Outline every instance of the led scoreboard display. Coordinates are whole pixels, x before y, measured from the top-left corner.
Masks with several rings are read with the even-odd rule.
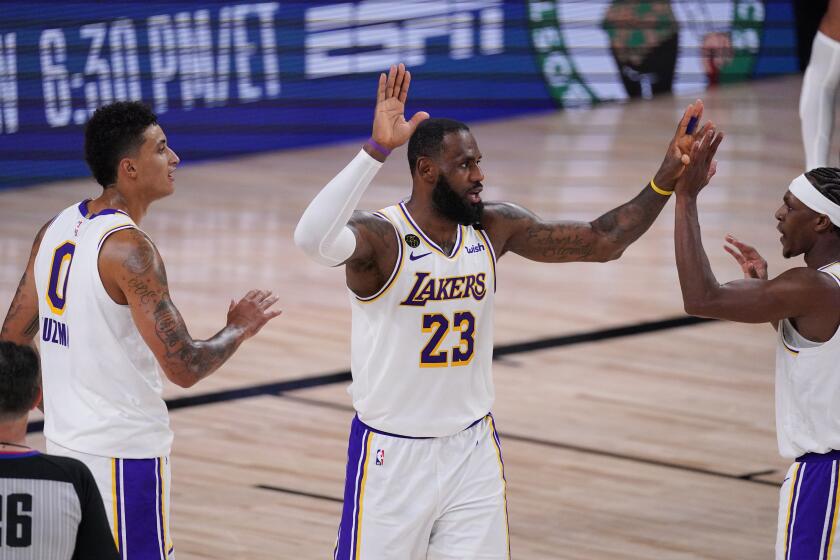
[[[55,3],[3,2],[0,12],[0,188],[88,174],[82,159],[83,126],[97,106],[117,100],[142,100],[157,112],[172,144],[185,162],[337,141],[368,134],[376,72],[403,61],[415,74],[410,111],[421,110],[470,122],[566,106],[653,95],[666,90],[681,93],[703,90],[708,84],[797,71],[792,7],[790,0],[605,0],[601,1],[449,0],[415,1],[367,0],[352,2],[169,2]]]

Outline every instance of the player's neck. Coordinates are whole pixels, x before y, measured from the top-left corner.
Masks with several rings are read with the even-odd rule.
[[[0,449],[15,449],[28,448],[26,441],[26,435],[28,414],[10,421],[0,422]]]
[[[819,268],[840,261],[840,238],[836,241],[832,238],[823,235],[804,256],[804,260],[809,268]]]
[[[127,213],[135,223],[139,224],[147,212],[151,201],[136,200],[127,196],[120,190],[119,186],[113,186],[103,190],[102,194],[88,204],[89,211],[95,214],[109,208],[121,210]]]
[[[441,215],[434,207],[430,201],[420,201],[413,194],[411,198],[406,204],[406,207],[410,213],[412,218],[422,230],[424,234],[428,236],[442,248],[447,249],[453,247],[457,238],[458,227],[457,223]]]

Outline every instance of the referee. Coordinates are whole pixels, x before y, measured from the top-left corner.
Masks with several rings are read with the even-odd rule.
[[[25,444],[28,413],[40,402],[41,393],[38,357],[33,349],[8,342],[0,342],[0,560],[119,560],[113,535],[110,530],[102,501],[91,473],[82,463],[74,459],[43,454]]]

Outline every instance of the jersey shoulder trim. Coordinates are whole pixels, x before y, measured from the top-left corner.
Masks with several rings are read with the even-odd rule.
[[[101,235],[97,245],[97,251],[101,250],[102,245],[109,236],[118,231],[134,228],[136,229],[138,227],[133,223],[123,223],[116,225],[107,230]]]
[[[840,266],[837,265],[840,264],[840,261],[836,261],[818,269],[819,271],[827,274],[831,277],[840,285]]]
[[[497,288],[497,284],[496,265],[497,259],[495,251],[491,242],[488,235],[481,229],[473,228],[476,233],[483,239],[486,244],[488,248],[487,252],[490,262],[493,275],[494,285],[494,293]]]

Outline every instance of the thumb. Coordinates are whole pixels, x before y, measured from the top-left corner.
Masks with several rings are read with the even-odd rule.
[[[425,111],[421,111],[414,114],[409,121],[412,131],[416,129],[419,124],[431,116]]]

